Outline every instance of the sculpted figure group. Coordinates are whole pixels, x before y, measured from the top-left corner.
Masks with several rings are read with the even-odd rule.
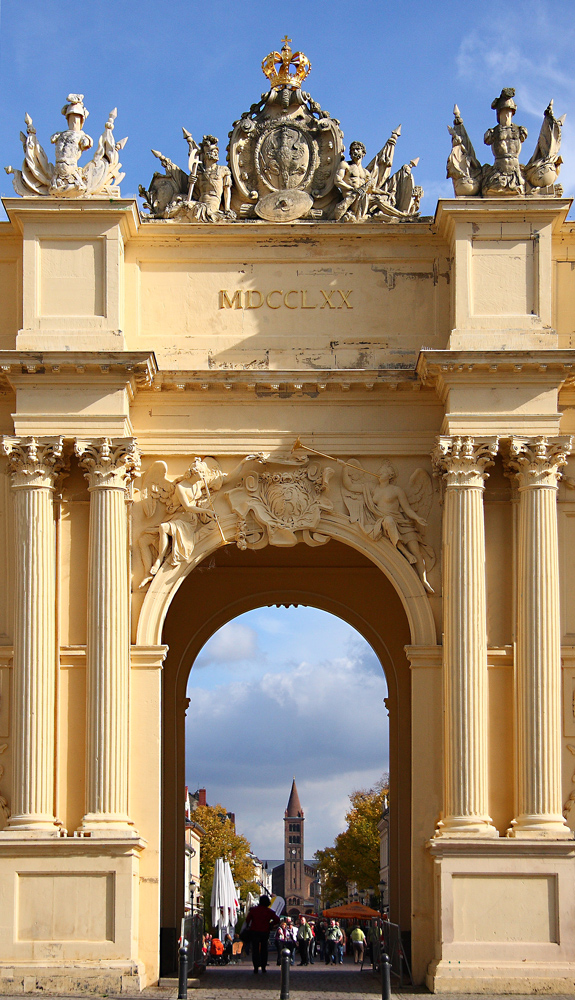
[[[447,176],[452,179],[456,196],[473,196],[494,197],[523,195],[535,193],[560,194],[553,187],[559,174],[562,161],[560,154],[561,130],[566,116],[555,118],[552,100],[545,111],[536,149],[526,166],[520,163],[519,158],[522,146],[528,135],[526,128],[513,122],[517,107],[514,100],[515,92],[514,88],[504,88],[491,105],[497,116],[497,124],[485,132],[484,143],[491,147],[494,157],[494,165],[481,165],[467,133],[457,105],[454,109],[454,125],[448,128],[452,138],[452,148],[447,164]]]
[[[83,104],[84,94],[69,94],[62,111],[68,126],[65,130],[53,134],[50,141],[55,147],[55,164],[50,163],[44,149],[38,141],[32,118],[25,114],[26,134],[20,133],[25,155],[22,170],[16,170],[11,166],[5,167],[7,174],[13,174],[13,183],[16,193],[24,197],[35,196],[48,196],[62,198],[75,198],[100,196],[119,197],[120,193],[119,185],[124,176],[120,171],[119,153],[127,142],[126,138],[116,142],[113,131],[117,112],[115,108],[111,111],[93,157],[84,167],[79,165],[80,156],[93,146],[93,139],[82,130],[89,112]]]
[[[293,52],[286,37],[281,52],[273,51],[263,60],[262,68],[272,87],[233,126],[227,151],[229,167],[217,165],[217,141],[206,135],[198,148],[188,131],[183,130],[190,152],[188,171],[184,171],[162,154],[153,150],[165,169],[165,174],[155,173],[149,188],[139,188],[152,218],[202,222],[224,222],[236,219],[260,219],[271,222],[291,222],[301,218],[360,223],[367,220],[392,221],[417,216],[423,191],[413,182],[412,171],[419,161],[414,158],[392,175],[394,149],[401,130],[397,128],[383,148],[366,168],[361,164],[366,152],[362,142],[351,142],[349,161],[344,158],[343,135],[339,123],[302,89],[302,83],[312,68],[309,60],[302,52]],[[199,148],[199,168],[196,153]]]
[[[207,133],[198,146],[188,129],[182,129],[189,151],[186,171],[158,150],[152,150],[165,172],[155,171],[148,188],[138,188],[148,214],[143,218],[188,223],[228,223],[243,219],[279,223],[302,219],[348,223],[408,221],[418,216],[423,191],[412,176],[420,158],[414,158],[392,173],[395,150],[402,128],[398,125],[377,155],[364,167],[366,149],[362,141],[352,141],[346,160],[341,125],[301,88],[312,66],[303,52],[292,52],[287,36],[280,51],[271,51],[261,64],[271,86],[233,125],[227,148],[227,165],[219,164],[219,139]],[[527,165],[520,162],[521,148],[527,137],[527,129],[513,121],[517,109],[514,88],[504,88],[492,104],[498,122],[485,133],[484,141],[493,151],[494,163],[481,165],[456,105],[447,168],[457,197],[501,197],[536,194],[561,195],[561,188],[555,184],[561,168],[561,131],[565,116],[556,119],[551,101],[545,111],[536,147]],[[31,116],[25,115],[26,133],[20,134],[26,156],[21,170],[6,166],[18,195],[68,198],[119,197],[120,169],[119,154],[127,140],[114,140],[115,108],[110,114],[92,160],[81,166],[81,155],[93,147],[93,139],[82,130],[88,114],[81,94],[70,94],[62,110],[68,127],[51,136],[56,161],[52,165],[38,140]]]
[[[261,453],[248,455],[226,474],[215,457],[195,458],[183,475],[170,479],[165,461],[154,462],[143,475],[141,486],[141,526],[139,544],[144,573],[140,588],[146,588],[165,562],[174,567],[191,562],[197,542],[211,531],[218,531],[221,545],[234,541],[240,549],[258,549],[268,544],[287,548],[302,541],[311,546],[327,544],[331,536],[322,520],[337,515],[337,510],[372,541],[393,545],[413,567],[429,592],[433,592],[426,576],[435,563],[434,551],[425,539],[425,529],[433,497],[431,478],[422,468],[413,472],[406,491],[396,483],[397,471],[386,459],[375,473],[367,470],[356,460],[331,459],[343,469],[339,491],[329,486],[335,471],[332,465],[310,460],[309,450],[297,442],[290,454],[270,456]],[[227,538],[220,519],[231,513],[236,515],[233,536]]]

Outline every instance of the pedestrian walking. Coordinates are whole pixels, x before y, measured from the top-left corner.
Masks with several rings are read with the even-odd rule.
[[[305,966],[309,965],[309,951],[310,943],[313,937],[310,925],[307,922],[306,918],[302,915],[299,919],[299,925],[297,931],[297,941],[300,957],[300,965]]]
[[[282,919],[275,933],[275,942],[277,953],[277,959],[276,963],[279,967],[281,964],[281,953],[284,948],[287,947],[287,924],[285,919]]]
[[[336,926],[335,920],[331,919],[325,933],[325,964],[336,964],[336,955],[337,943],[340,937],[339,929]]]
[[[346,937],[344,929],[340,925],[336,920],[336,927],[339,933],[339,936],[336,945],[336,951],[338,962],[339,964],[343,964],[343,960],[344,952],[346,941]]]
[[[297,930],[293,923],[292,918],[288,916],[286,919],[286,946],[290,951],[290,964],[293,965],[295,960],[295,952],[297,944]]]
[[[315,964],[316,945],[315,930],[315,924],[313,920],[308,921],[312,934],[312,936],[309,947],[309,958],[310,964]]]
[[[323,961],[325,957],[325,937],[327,925],[325,920],[320,920],[316,926],[315,935],[316,947],[319,954],[320,961]]]
[[[350,935],[353,949],[354,959],[354,964],[362,963],[363,961],[364,950],[366,942],[366,937],[364,932],[360,926],[355,926]]]
[[[270,931],[280,923],[279,917],[270,907],[270,898],[262,894],[258,905],[249,910],[246,920],[246,925],[251,933],[253,972],[257,975],[259,966],[262,970],[262,974],[266,972],[268,957],[268,939]]]

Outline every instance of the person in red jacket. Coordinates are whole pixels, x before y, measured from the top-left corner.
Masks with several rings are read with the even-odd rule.
[[[246,920],[246,925],[251,932],[252,950],[252,958],[254,969],[254,974],[257,974],[259,966],[265,974],[268,957],[268,939],[270,931],[280,923],[279,917],[270,907],[270,898],[262,894],[258,905],[249,910]]]

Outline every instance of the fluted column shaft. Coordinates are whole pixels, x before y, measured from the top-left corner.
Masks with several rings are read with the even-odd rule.
[[[13,754],[14,768],[12,811],[8,826],[8,833],[19,831],[38,834],[57,835],[54,810],[55,675],[56,669],[55,627],[56,619],[56,564],[53,498],[55,481],[63,465],[63,438],[24,438],[4,437],[1,451],[9,457],[14,502],[15,554],[15,602],[13,670],[14,698]]]
[[[514,438],[510,443],[508,469],[515,476],[519,492],[516,676],[517,764],[517,814],[508,833],[511,837],[567,838],[573,836],[562,815],[561,763],[561,676],[557,488],[561,472],[572,443],[570,438],[551,439],[540,437],[531,439]]]
[[[87,724],[86,813],[82,822],[82,830],[103,833],[134,832],[128,813],[129,679],[130,628],[126,488],[139,467],[137,450],[133,439],[103,440],[95,442],[76,442],[76,451],[89,483],[90,501],[87,660]]]
[[[443,475],[445,484],[443,528],[444,680],[444,815],[436,835],[488,837],[498,836],[488,815],[487,708],[487,653],[485,575],[485,541],[483,499],[485,468],[492,463],[497,450],[497,439],[478,441],[472,438],[441,437],[434,455],[435,469]]]

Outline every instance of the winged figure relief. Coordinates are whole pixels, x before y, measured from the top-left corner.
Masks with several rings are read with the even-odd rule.
[[[226,542],[214,505],[214,496],[218,494],[225,482],[232,484],[247,464],[256,461],[265,462],[266,456],[258,453],[245,456],[233,470],[227,473],[223,471],[218,461],[214,457],[195,458],[184,474],[174,478],[169,477],[166,463],[162,461],[153,462],[143,476],[140,491],[144,516],[153,523],[146,526],[139,537],[139,546],[145,573],[140,589],[145,588],[157,573],[166,559],[173,567],[191,560],[195,545],[197,532],[200,527],[215,522],[221,534],[222,542]]]
[[[396,483],[397,473],[393,465],[386,459],[375,474],[364,469],[356,458],[351,460],[345,464],[342,480],[342,496],[351,521],[355,522],[366,535],[374,540],[384,538],[394,545],[417,571],[427,592],[434,593],[426,575],[436,563],[434,549],[423,539],[433,496],[433,487],[429,474],[422,469],[415,470],[411,476],[406,492]]]

